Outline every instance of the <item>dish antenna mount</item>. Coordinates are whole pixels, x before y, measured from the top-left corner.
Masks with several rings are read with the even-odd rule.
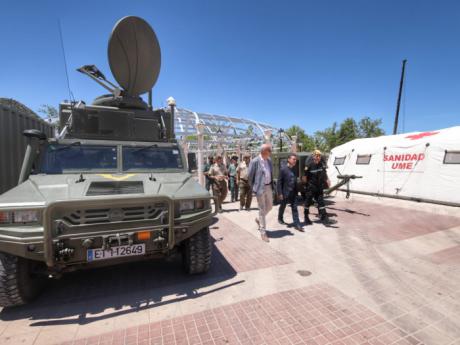
[[[158,78],[161,65],[161,52],[158,40],[151,26],[144,19],[134,16],[128,16],[121,19],[115,24],[110,37],[108,45],[108,58],[111,71],[115,79],[121,87],[115,85],[106,79],[104,75],[93,65],[86,65],[78,69],[78,71],[87,75],[109,91],[112,97],[119,98],[138,99],[141,94],[151,91]],[[104,99],[110,96],[103,96]]]

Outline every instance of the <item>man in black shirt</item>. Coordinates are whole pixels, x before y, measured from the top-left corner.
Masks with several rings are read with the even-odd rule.
[[[293,220],[293,224],[295,229],[299,231],[304,231],[300,224],[296,202],[296,198],[298,193],[297,188],[297,177],[294,171],[297,159],[297,156],[292,153],[288,157],[287,164],[280,169],[280,173],[279,178],[277,182],[277,190],[278,198],[280,202],[278,217],[278,222],[284,225],[286,224],[283,219],[285,209],[287,204],[289,203],[291,207]]]
[[[328,178],[325,165],[321,159],[321,153],[318,149],[313,152],[312,158],[306,163],[304,181],[307,185],[306,191],[305,208],[304,213],[306,226],[313,224],[309,218],[309,206],[313,205],[313,198],[317,202],[320,219],[326,225],[335,223],[335,221],[330,220],[327,214],[324,199],[323,190],[331,185]]]

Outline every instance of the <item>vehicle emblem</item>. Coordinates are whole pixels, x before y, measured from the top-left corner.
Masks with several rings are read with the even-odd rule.
[[[137,175],[135,174],[117,175],[115,176],[111,174],[98,174],[98,176],[105,177],[103,178],[110,179],[116,181],[122,181],[127,179],[131,177]]]
[[[124,217],[124,213],[122,209],[111,209],[108,217],[111,222],[122,221]]]

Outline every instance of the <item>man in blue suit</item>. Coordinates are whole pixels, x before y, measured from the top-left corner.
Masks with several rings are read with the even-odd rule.
[[[293,222],[294,228],[299,231],[303,232],[304,231],[300,224],[297,206],[296,199],[298,193],[297,186],[297,177],[294,170],[296,165],[297,159],[296,154],[292,153],[288,155],[287,164],[281,168],[277,185],[277,193],[280,204],[278,215],[278,222],[283,225],[286,225],[283,218],[285,209],[288,203],[290,204],[292,212]]]

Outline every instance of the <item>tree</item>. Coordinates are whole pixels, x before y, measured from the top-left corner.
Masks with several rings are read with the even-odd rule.
[[[346,118],[341,124],[337,134],[337,139],[336,146],[340,145],[355,139],[359,137],[359,128],[356,122],[353,118]],[[331,149],[333,148],[332,146]]]
[[[333,147],[337,146],[338,139],[337,124],[335,121],[332,126],[325,129],[326,130],[320,131],[316,131],[314,135],[314,140],[315,148],[316,148],[322,151],[326,152],[330,151]]]
[[[385,135],[384,129],[380,128],[380,127],[382,123],[381,119],[372,120],[372,119],[368,117],[365,117],[360,120],[358,124],[359,128],[359,137],[364,138],[376,137],[380,136]]]
[[[304,151],[311,151],[315,148],[315,144],[313,138],[307,134],[305,132],[303,129],[296,125],[293,125],[285,131],[286,134],[290,137],[291,137],[295,135],[297,136],[298,143],[301,144],[301,150]]]
[[[316,131],[313,136],[308,135],[301,127],[294,125],[289,128],[284,132],[291,137],[297,135],[299,143],[302,143],[302,149],[305,151],[311,151],[315,149],[318,149],[324,152],[328,152],[337,146],[358,138],[377,137],[385,134],[384,130],[380,127],[382,123],[381,119],[372,120],[370,117],[363,117],[358,123],[352,118],[347,118],[339,125],[335,122],[329,127],[323,130]]]
[[[254,127],[251,125],[249,125],[246,130],[246,136],[251,137],[253,137],[254,133]]]
[[[59,120],[59,115],[58,111],[55,107],[48,105],[44,104],[43,106],[42,104],[38,110],[38,112],[44,116],[48,121],[49,122],[54,124],[58,124]]]

